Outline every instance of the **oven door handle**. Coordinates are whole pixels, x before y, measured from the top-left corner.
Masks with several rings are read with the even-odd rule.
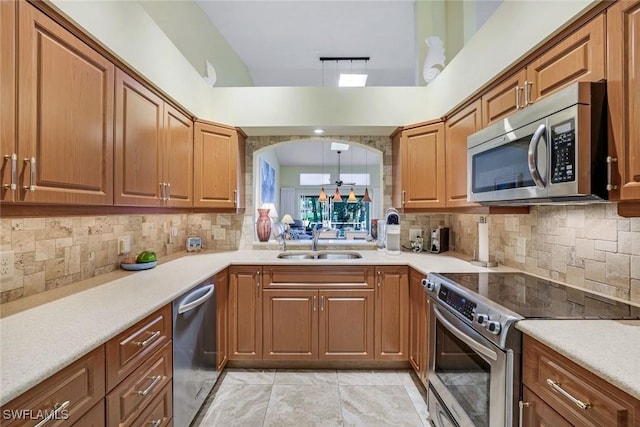
[[[534,133],[530,142],[528,150],[528,168],[534,182],[539,189],[544,189],[546,185],[540,174],[537,164],[537,157],[536,157],[538,146],[540,142],[545,134],[546,130],[546,126],[544,124],[540,124]]]
[[[433,306],[434,313],[437,319],[452,333],[459,339],[475,351],[494,361],[497,361],[498,357],[496,352],[472,339],[466,334],[455,326],[449,320],[445,318],[437,307]]]

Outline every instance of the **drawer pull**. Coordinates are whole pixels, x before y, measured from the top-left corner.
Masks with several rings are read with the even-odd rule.
[[[158,376],[149,377],[153,379],[153,380],[151,384],[144,390],[142,391],[138,390],[136,393],[141,396],[145,396],[162,380],[163,376],[160,375]]]
[[[590,403],[586,403],[576,398],[566,391],[562,387],[558,381],[550,380],[552,379],[547,379],[546,381],[549,386],[551,386],[554,391],[556,391],[568,399],[578,407],[583,410],[586,410],[592,406]]]
[[[58,420],[58,417],[62,411],[66,410],[70,404],[70,403],[69,399],[61,404],[56,403],[54,406],[54,410],[47,415],[43,420],[38,423],[35,427],[41,427],[45,425],[47,423],[52,420]]]
[[[157,427],[161,425],[162,423],[162,418],[160,419],[149,421],[149,425],[150,423],[152,427]]]
[[[18,160],[17,154],[13,153],[10,155],[4,155],[4,159],[11,162],[11,173],[10,184],[4,184],[4,188],[13,191],[17,190],[17,183],[16,185],[17,179],[16,180],[17,172],[17,158]]]
[[[153,332],[151,336],[147,339],[143,341],[139,342],[140,341],[134,341],[134,345],[135,344],[140,347],[144,347],[157,338],[161,333],[162,332],[158,330],[158,331]]]

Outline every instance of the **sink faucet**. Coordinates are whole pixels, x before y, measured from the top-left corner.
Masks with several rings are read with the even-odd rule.
[[[286,238],[287,231],[285,230],[277,236],[277,240],[281,243],[281,249],[284,253],[285,252],[287,251]]]
[[[317,251],[318,249],[318,243],[319,237],[322,231],[329,231],[330,229],[331,228],[324,227],[318,223],[312,231],[312,251]]]

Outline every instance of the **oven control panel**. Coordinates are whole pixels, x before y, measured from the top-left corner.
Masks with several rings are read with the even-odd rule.
[[[438,294],[438,299],[440,300],[471,321],[473,321],[475,312],[477,305],[476,303],[468,300],[463,296],[445,286],[441,285]]]

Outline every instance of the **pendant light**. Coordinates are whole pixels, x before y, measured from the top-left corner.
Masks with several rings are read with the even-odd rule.
[[[342,202],[342,200],[341,196],[339,192],[339,188],[337,186],[334,195],[333,201],[336,202]]]
[[[322,185],[321,190],[318,199],[319,202],[327,202],[327,195],[325,191],[323,186]],[[321,181],[325,180],[324,179],[324,142],[321,143],[322,163],[322,170]]]
[[[368,189],[368,185],[366,186],[363,198],[360,200],[364,203],[370,203],[373,201],[372,200],[369,195]],[[365,164],[367,180],[367,184],[369,183],[368,166],[368,149],[365,148]]]
[[[355,195],[354,187],[352,186],[349,193],[347,201],[347,203],[357,203],[357,199]],[[351,180],[353,180],[353,151],[351,151]]]

